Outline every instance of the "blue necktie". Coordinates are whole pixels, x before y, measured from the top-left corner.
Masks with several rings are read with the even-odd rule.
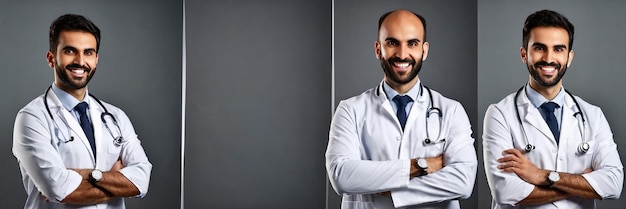
[[[407,104],[413,100],[409,97],[410,96],[404,95],[405,96],[397,95],[393,98],[393,100],[397,105],[398,110],[397,111],[397,118],[398,118],[402,128],[404,130],[407,118],[406,107]]]
[[[554,113],[554,109],[558,107],[559,107],[559,105],[553,102],[546,102],[540,106],[540,111],[548,125],[555,138],[557,144],[559,143],[559,139],[560,133],[558,126],[558,123]]]
[[[82,128],[89,141],[90,144],[94,155],[95,156],[96,147],[95,146],[94,134],[92,125],[88,117],[86,112],[88,105],[86,102],[82,102],[77,105],[76,105],[74,109],[79,113],[79,121]]]

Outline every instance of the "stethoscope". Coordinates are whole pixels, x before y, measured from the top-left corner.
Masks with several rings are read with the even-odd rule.
[[[578,124],[582,142],[578,145],[577,150],[579,154],[584,154],[590,149],[590,145],[587,142],[585,137],[586,135],[585,130],[586,132],[586,121],[583,114],[582,110],[579,105],[579,104],[573,95],[569,91],[565,90],[566,93],[571,97],[575,104],[579,112],[574,113],[573,116],[576,117],[579,122]],[[527,153],[535,149],[535,146],[530,143],[526,134],[519,112],[517,105],[517,100],[521,91],[525,89],[526,85],[518,90],[515,96],[514,100],[514,106],[516,113],[517,119],[520,125],[526,144],[523,150]]]
[[[427,87],[423,85],[420,84],[420,91],[419,96],[423,96],[423,89],[427,89],[429,96],[429,107],[426,112],[425,124],[426,130],[426,138],[422,141],[427,145],[431,145],[439,143],[443,143],[445,142],[445,138],[441,138],[442,126],[443,122],[442,117],[442,112],[440,108],[436,107],[434,107],[434,103],[431,90]],[[429,127],[429,119],[432,114],[436,114],[438,116],[438,120],[439,124],[437,137],[433,141],[431,138],[429,132],[430,134]],[[376,91],[378,96],[379,92],[380,91]]]
[[[101,119],[106,128],[113,138],[113,143],[117,146],[121,146],[124,142],[124,138],[122,135],[121,129],[117,121],[113,115],[109,112],[99,99],[94,96],[93,94],[89,93],[89,97],[90,96],[95,99],[98,104],[104,109],[104,111],[101,115]],[[47,100],[47,96],[52,86],[49,86],[45,92],[43,100],[46,109],[49,115],[53,121],[55,120],[49,108]],[[110,119],[117,128],[118,134],[116,137],[113,132],[108,125],[106,118],[109,117]],[[74,136],[72,136],[68,138],[70,139],[64,141],[65,144],[74,140]],[[53,122],[56,128],[60,130],[56,122]],[[64,123],[66,123],[65,125],[69,127],[67,123],[63,120]]]

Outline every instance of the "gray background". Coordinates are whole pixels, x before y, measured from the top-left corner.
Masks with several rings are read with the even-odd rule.
[[[325,188],[324,152],[327,141],[331,102],[331,10],[332,2],[315,0],[214,1],[186,0],[187,78],[186,130],[184,203],[186,208],[304,208],[318,209],[324,207]]]
[[[89,85],[89,90],[100,99],[118,106],[128,114],[140,138],[153,167],[149,192],[144,199],[128,199],[127,204],[128,208],[177,208],[180,204],[180,168],[181,82],[182,2],[170,1],[79,1],[19,1],[13,2],[3,1],[0,5],[0,62],[3,67],[0,79],[0,98],[2,98],[0,116],[0,162],[3,167],[0,171],[0,198],[1,208],[22,208],[27,197],[21,182],[21,177],[15,157],[11,154],[13,125],[17,111],[33,99],[42,94],[53,81],[53,70],[47,66],[45,57],[48,47],[48,30],[51,22],[59,16],[66,13],[75,13],[84,15],[93,21],[102,31],[98,70]]]
[[[626,113],[623,109],[625,100],[623,96],[626,85],[624,81],[625,75],[622,62],[626,56],[624,40],[626,36],[626,15],[623,10],[626,6],[626,1],[603,1],[566,0],[558,1],[516,1],[478,0],[478,7],[478,114],[481,122],[488,105],[499,101],[507,95],[513,93],[528,81],[528,72],[520,57],[523,24],[527,16],[536,11],[543,9],[551,9],[563,14],[575,25],[575,35],[573,47],[575,54],[572,64],[563,79],[563,84],[570,92],[581,97],[585,100],[601,107],[610,124],[623,162],[625,162],[626,144],[624,140],[626,133]],[[485,175],[481,156],[480,161],[483,169],[479,169],[477,183],[479,194],[479,203],[478,208],[489,208],[491,198]],[[598,208],[623,208],[626,202],[623,190],[621,200],[609,200],[599,201]],[[479,125],[479,132],[478,136],[482,136],[482,121]],[[479,140],[479,151],[482,156],[482,140]]]
[[[466,110],[475,134],[477,121],[476,112],[477,97],[476,86],[477,75],[476,46],[476,2],[460,0],[450,1],[439,1],[435,0],[423,1],[336,0],[334,5],[335,71],[335,90],[334,107],[342,100],[359,94],[366,90],[374,87],[380,83],[383,77],[383,72],[379,62],[375,57],[374,46],[378,33],[378,18],[386,12],[401,8],[411,10],[425,17],[427,25],[427,40],[430,44],[430,49],[428,57],[424,63],[419,75],[423,84],[442,93],[443,95],[461,102]],[[336,194],[332,187],[328,186],[327,193],[329,209],[339,208],[341,197]],[[477,201],[476,188],[472,196],[467,200],[460,201],[463,208],[475,208]]]

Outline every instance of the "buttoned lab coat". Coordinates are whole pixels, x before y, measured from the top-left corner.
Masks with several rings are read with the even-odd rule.
[[[529,143],[537,147],[532,151],[524,155],[539,168],[574,174],[581,174],[586,168],[592,168],[593,172],[582,175],[603,199],[619,198],[622,189],[623,179],[623,167],[618,154],[609,125],[601,109],[586,102],[580,98],[576,97],[586,120],[586,139],[591,148],[584,154],[579,154],[577,148],[582,141],[579,126],[579,119],[573,116],[578,110],[574,101],[569,95],[565,95],[560,133],[560,141],[557,145],[553,135],[538,109],[532,105],[526,94],[522,91],[516,99],[514,93],[508,96],[498,103],[489,106],[485,115],[483,136],[484,158],[486,173],[493,200],[492,208],[551,208],[584,209],[595,208],[595,203],[593,199],[570,198],[546,204],[529,207],[515,207],[515,204],[528,196],[535,186],[522,180],[515,173],[503,172],[496,167],[500,164],[496,161],[503,156],[502,152],[507,149],[514,148],[521,150]],[[514,100],[517,100],[517,105],[522,122],[528,138],[528,142],[526,142],[519,124],[514,107]]]
[[[382,83],[377,88],[371,89],[359,95],[340,102],[337,108],[330,127],[328,147],[326,153],[326,166],[330,181],[336,192],[342,196],[342,208],[358,209],[369,208],[459,208],[458,199],[468,198],[471,194],[475,179],[477,164],[476,154],[473,145],[474,140],[471,136],[471,128],[466,112],[460,104],[432,90],[434,106],[440,108],[443,114],[442,133],[445,143],[427,145],[423,142],[426,137],[425,127],[426,111],[429,106],[428,91],[423,90],[422,96],[418,97],[410,110],[406,124],[406,130],[403,132],[393,109],[383,90]],[[444,155],[444,167],[437,172],[410,179],[410,159],[420,157],[434,157]],[[437,114],[431,114],[429,125],[431,141],[436,139],[439,125]],[[375,194],[391,190],[391,197]]]
[[[68,169],[97,169],[108,172],[119,158],[126,167],[118,171],[126,177],[139,189],[140,193],[137,197],[143,197],[147,192],[152,167],[144,151],[129,119],[123,111],[118,108],[103,102],[106,107],[119,123],[125,142],[120,146],[114,144],[113,137],[106,129],[100,117],[104,111],[93,97],[87,96],[90,105],[89,112],[94,132],[97,155],[95,159],[88,140],[77,120],[62,106],[60,101],[53,91],[49,91],[47,101],[54,120],[51,119],[46,110],[43,100],[43,95],[33,100],[18,112],[15,123],[13,139],[13,154],[17,158],[21,172],[24,187],[28,195],[24,208],[42,209],[51,208],[107,208],[120,209],[125,208],[123,198],[117,198],[105,203],[82,207],[64,204],[59,202],[77,188],[83,178],[76,172]],[[113,122],[107,120],[110,129],[117,137],[119,133]],[[73,141],[66,142],[71,136],[75,137]],[[48,203],[41,195],[45,195],[49,199]]]

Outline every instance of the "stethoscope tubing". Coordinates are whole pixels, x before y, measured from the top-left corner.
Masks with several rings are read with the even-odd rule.
[[[101,115],[101,119],[105,126],[105,127],[114,139],[114,141],[113,139],[115,145],[120,146],[124,141],[124,139],[122,135],[121,129],[117,121],[113,115],[108,110],[98,98],[93,95],[94,94],[89,93],[88,95],[92,97],[103,109],[104,111]],[[47,112],[52,120],[55,121],[55,119],[52,114],[47,101],[47,96],[52,86],[49,86],[46,90],[43,98],[43,102]],[[108,125],[108,123],[104,117],[109,116],[117,128],[119,135],[116,137],[113,133],[113,132]],[[66,143],[72,141],[73,141],[74,137],[72,135],[69,140],[66,140]],[[56,127],[56,122],[55,125]]]
[[[582,128],[580,125],[581,123],[579,122],[579,129],[581,136],[582,141],[579,145],[577,151],[583,154],[589,150],[590,146],[586,139],[586,121],[584,115],[580,106],[575,97],[569,91],[565,90],[565,91],[571,98],[574,102],[579,112],[574,113],[574,117],[579,118],[577,117],[579,114],[582,122]],[[517,100],[521,92],[525,89],[526,85],[524,85],[517,91],[514,100],[514,108],[516,113],[516,117],[518,121],[524,138],[526,143],[524,150],[526,153],[530,152],[535,149],[535,146],[530,143],[525,130],[521,117],[519,113]]]

